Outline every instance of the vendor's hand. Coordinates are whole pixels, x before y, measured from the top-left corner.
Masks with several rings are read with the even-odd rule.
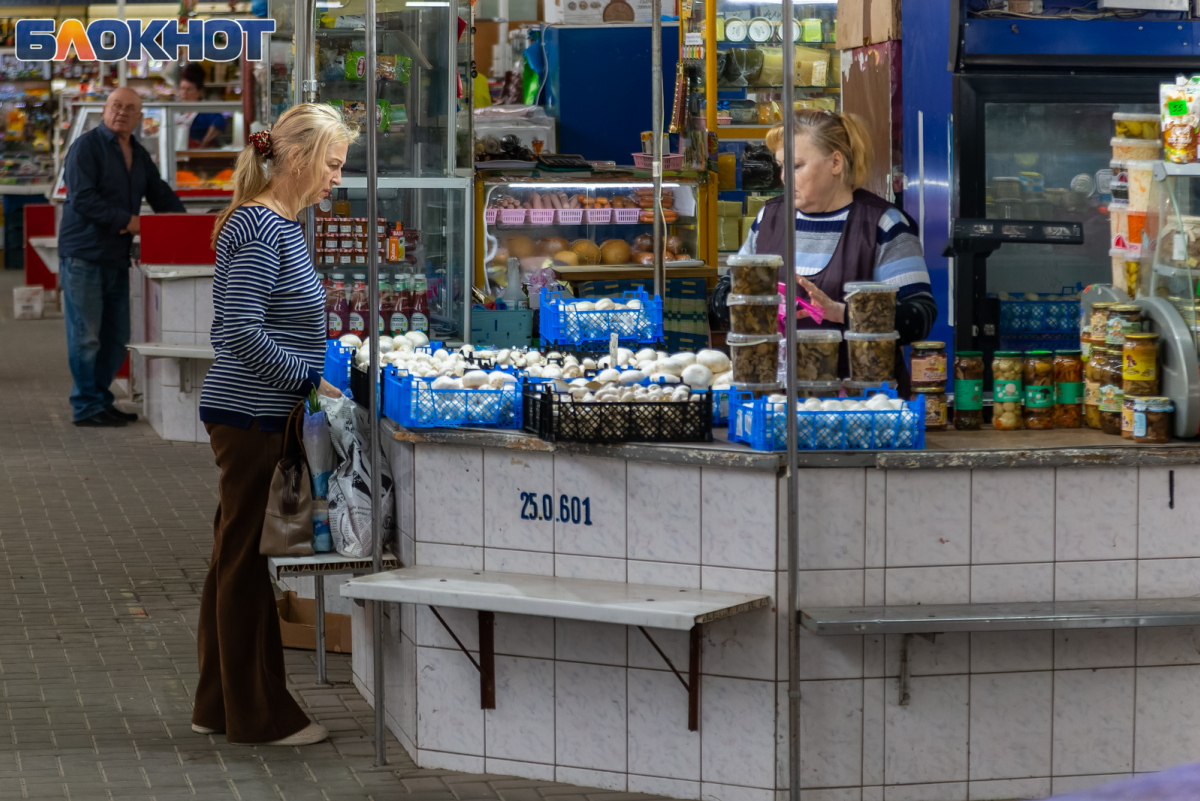
[[[331,398],[339,398],[344,394],[336,387],[327,382],[326,380],[322,379],[320,384],[317,389],[318,395]]]
[[[126,226],[121,233],[127,233],[136,234],[140,233],[140,220],[139,216],[135,215],[130,217],[130,219]]]
[[[824,321],[843,323],[845,318],[845,304],[834,301],[807,278],[801,276],[797,276],[798,285],[808,292],[808,301],[824,310]],[[809,312],[802,308],[797,311],[797,318],[802,319],[810,317]]]

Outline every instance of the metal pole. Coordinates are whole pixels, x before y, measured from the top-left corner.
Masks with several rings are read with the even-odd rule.
[[[317,573],[314,578],[316,659],[317,685],[325,685],[327,673],[325,615],[324,578],[323,574]]]
[[[654,191],[653,249],[654,294],[662,298],[665,294],[664,235],[664,220],[662,205],[662,150],[661,145],[663,121],[663,92],[661,0],[652,0],[652,43],[652,175]]]
[[[118,62],[118,87],[127,87],[128,64],[128,60],[124,59]],[[117,7],[118,19],[122,20],[126,20],[126,0],[117,0]],[[191,51],[189,47],[189,58],[191,55]]]
[[[799,730],[800,708],[799,631],[797,620],[799,565],[798,497],[799,493],[797,444],[797,394],[795,382],[796,348],[796,309],[797,286],[795,267],[795,221],[794,150],[795,124],[794,103],[795,63],[793,0],[783,0],[781,34],[783,42],[783,127],[783,211],[785,231],[783,252],[786,280],[786,307],[789,311],[786,322],[787,406],[787,479],[788,607],[788,647],[789,785],[791,801],[800,801],[800,737]]]
[[[366,141],[366,159],[368,252],[367,256],[369,320],[367,324],[370,344],[368,403],[370,434],[371,504],[371,525],[374,538],[373,573],[381,572],[383,539],[380,497],[382,493],[381,478],[381,435],[378,415],[379,345],[380,334],[377,316],[379,305],[377,228],[378,223],[377,200],[377,161],[378,141],[375,112],[377,100],[376,64],[377,58],[376,0],[366,0],[365,46],[367,58],[366,102],[367,108]],[[376,767],[381,767],[387,764],[385,730],[383,628],[383,603],[372,602]]]

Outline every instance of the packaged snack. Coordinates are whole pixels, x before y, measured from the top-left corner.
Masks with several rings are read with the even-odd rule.
[[[1188,163],[1196,159],[1196,141],[1197,129],[1195,88],[1179,80],[1176,84],[1160,84],[1160,93],[1164,155],[1166,160],[1177,163]]]
[[[376,72],[376,78],[385,80],[394,81],[404,84],[408,84],[411,74],[411,59],[401,55],[381,55],[377,57]]]
[[[345,57],[344,74],[345,80],[350,81],[361,81],[365,80],[367,68],[367,59],[365,51],[352,51],[347,52]]]

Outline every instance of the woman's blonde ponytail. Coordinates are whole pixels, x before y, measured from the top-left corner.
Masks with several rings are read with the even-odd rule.
[[[839,116],[846,134],[849,149],[847,178],[853,190],[860,188],[866,183],[873,160],[873,146],[864,123],[858,115],[851,113],[844,113]]]
[[[244,203],[251,200],[264,192],[269,184],[267,161],[258,151],[254,145],[248,145],[238,156],[233,173],[233,195],[229,205],[218,214],[212,235],[211,244],[214,248],[222,228],[235,211]]]
[[[873,161],[873,147],[865,126],[860,117],[852,113],[838,114],[818,109],[800,109],[795,111],[795,135],[807,135],[814,146],[826,155],[836,152],[841,153],[846,163],[843,172],[843,178],[852,191],[861,188],[867,181]],[[765,145],[776,154],[783,149],[783,124],[777,124],[766,134]]]

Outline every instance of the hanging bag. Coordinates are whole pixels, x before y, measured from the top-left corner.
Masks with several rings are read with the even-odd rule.
[[[312,485],[302,442],[304,405],[302,401],[292,410],[284,431],[283,452],[272,478],[259,549],[260,554],[268,556],[304,556],[313,554],[313,510]]]

